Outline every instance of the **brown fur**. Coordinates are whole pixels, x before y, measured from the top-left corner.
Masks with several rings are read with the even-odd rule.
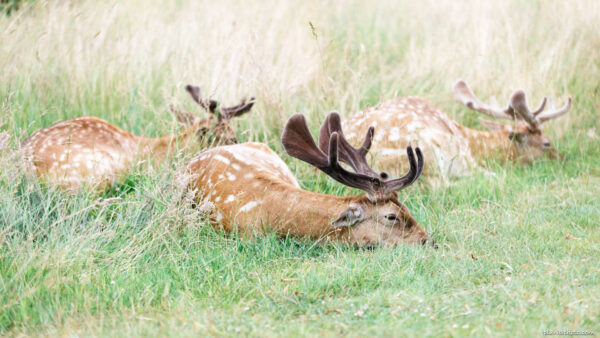
[[[182,132],[157,138],[149,138],[138,136],[117,127],[101,119],[93,117],[80,117],[60,122],[35,132],[22,143],[25,159],[36,174],[47,179],[50,183],[71,190],[77,190],[83,186],[103,190],[128,173],[138,162],[149,160],[157,163],[173,152],[176,146],[188,146],[192,143],[204,140],[206,136],[212,136],[217,143],[230,143],[235,141],[235,133],[226,122],[215,123],[211,115],[208,119],[199,120]]]

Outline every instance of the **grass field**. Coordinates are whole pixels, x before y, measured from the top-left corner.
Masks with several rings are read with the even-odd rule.
[[[164,335],[187,336],[192,334],[274,336],[380,336],[541,335],[544,330],[588,330],[600,334],[600,75],[600,1],[593,1],[344,1],[112,1],[39,1],[26,3],[8,16],[0,14],[0,130],[10,133],[8,149],[0,152],[0,335],[99,336]],[[159,170],[133,172],[122,186],[101,196],[83,193],[71,197],[23,175],[16,147],[31,132],[60,120],[81,115],[98,116],[138,134],[157,136],[179,129],[167,110],[170,103],[198,112],[183,89],[186,83],[198,83],[206,92],[230,104],[246,94],[258,97],[254,111],[235,123],[241,140],[266,141],[288,164],[306,190],[340,195],[357,194],[284,154],[279,138],[285,119],[297,111],[306,114],[314,131],[330,109],[346,115],[398,95],[421,95],[467,126],[482,128],[478,115],[452,101],[450,86],[458,77],[468,80],[481,97],[497,96],[503,102],[516,87],[526,88],[533,102],[548,94],[561,101],[571,94],[575,106],[566,116],[547,124],[545,130],[568,160],[561,162],[541,161],[530,166],[489,164],[496,177],[477,175],[442,185],[424,180],[399,194],[414,216],[441,245],[439,250],[405,247],[366,250],[270,235],[255,239],[242,239],[214,230],[170,188],[173,171],[195,154],[183,153]]]

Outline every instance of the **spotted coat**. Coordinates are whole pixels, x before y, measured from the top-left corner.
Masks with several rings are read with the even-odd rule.
[[[377,168],[399,175],[409,168],[400,165],[407,162],[405,149],[409,144],[418,145],[423,150],[427,165],[425,174],[437,174],[447,177],[454,177],[467,175],[472,169],[478,168],[478,164],[484,155],[492,151],[507,152],[509,146],[508,131],[492,132],[473,130],[459,124],[438,108],[419,97],[404,97],[393,99],[361,112],[355,114],[344,122],[345,135],[353,144],[360,144],[363,136],[370,125],[375,127],[375,135],[371,151]]]
[[[186,144],[195,136],[196,126],[187,129],[180,133],[157,138],[147,138],[138,136],[117,127],[101,119],[93,117],[80,117],[57,123],[49,127],[37,131],[28,138],[22,142],[24,158],[30,169],[36,174],[47,179],[51,183],[67,189],[77,190],[84,186],[101,190],[111,185],[120,177],[127,174],[140,161],[146,161],[150,156],[153,160],[161,159],[174,149],[176,145]]]
[[[212,224],[227,231],[238,231],[243,234],[255,235],[270,230],[282,236],[289,235],[314,239],[342,240],[360,245],[378,243],[388,244],[409,243],[417,243],[422,244],[429,239],[426,232],[412,217],[407,208],[396,199],[392,201],[383,201],[376,205],[372,203],[364,196],[336,196],[314,193],[301,189],[297,181],[281,158],[263,143],[245,143],[234,145],[217,147],[203,152],[186,165],[180,173],[186,182],[179,182],[195,195],[196,202],[205,210],[209,209]],[[358,209],[370,219],[352,227],[334,227],[331,222],[351,211],[358,213]],[[391,213],[398,216],[407,227],[393,226],[384,218]]]

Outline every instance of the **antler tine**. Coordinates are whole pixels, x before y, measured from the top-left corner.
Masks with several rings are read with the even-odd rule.
[[[319,136],[319,148],[326,154],[328,154],[329,141],[333,133],[337,133],[339,137],[340,160],[352,167],[355,172],[372,176],[379,176],[367,163],[366,156],[371,146],[374,133],[374,128],[370,127],[366,134],[365,139],[361,148],[355,148],[348,142],[343,133],[341,125],[341,118],[337,112],[332,112],[327,115],[323,124],[320,129]]]
[[[551,110],[547,112],[544,112],[537,116],[537,120],[538,119],[540,123],[556,118],[566,113],[570,110],[572,102],[572,98],[570,97],[569,97],[566,104],[561,108],[557,110],[555,110],[555,108],[553,104],[549,105],[551,106]]]
[[[515,120],[515,116],[511,106],[509,105],[505,108],[500,108],[497,104],[487,105],[477,98],[466,82],[460,78],[453,86],[455,99],[457,100],[472,110],[478,111],[492,117]]]
[[[385,195],[402,190],[410,185],[415,182],[422,172],[424,167],[424,159],[421,151],[417,146],[417,150],[416,150],[418,161],[415,158],[415,153],[410,145],[407,148],[407,156],[410,164],[410,168],[408,173],[404,176],[400,178],[384,182],[383,190]]]
[[[541,102],[537,109],[533,112],[533,116],[537,118],[537,117],[540,113],[544,111],[545,108],[548,101],[550,101],[551,106],[553,106],[552,103],[552,99],[548,97],[544,97]]]
[[[192,97],[197,104],[198,104],[206,110],[214,114],[215,111],[218,104],[218,102],[214,100],[205,100],[201,98],[201,94],[200,87],[189,84],[185,86],[185,88]]]
[[[526,98],[526,95],[523,89],[518,89],[512,94],[510,101],[510,106],[532,127],[538,129],[540,124],[536,118],[533,112],[529,109]],[[543,106],[545,106],[546,100],[545,98],[540,106],[543,110]]]
[[[418,146],[415,150],[417,157],[417,172],[415,176],[411,182],[410,181],[409,185],[413,183],[419,178],[422,173],[424,169],[424,157],[419,147]]]
[[[251,96],[250,100],[246,101],[246,98],[242,99],[241,103],[237,105],[231,107],[221,108],[220,111],[224,116],[225,118],[229,119],[231,118],[240,116],[250,111],[253,106],[255,102],[255,98]]]

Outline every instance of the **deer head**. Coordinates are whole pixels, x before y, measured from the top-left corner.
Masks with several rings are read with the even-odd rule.
[[[366,156],[371,146],[375,128],[369,127],[361,148],[355,148],[349,144],[342,132],[340,118],[336,112],[332,112],[326,118],[320,129],[318,148],[308,128],[304,116],[300,114],[293,115],[286,124],[281,139],[286,152],[290,155],[314,166],[342,184],[365,191],[366,195],[353,199],[351,204],[330,223],[334,226],[346,229],[349,240],[360,245],[378,243],[395,245],[402,243],[425,244],[434,244],[425,231],[412,216],[407,207],[398,200],[397,192],[413,184],[423,171],[424,161],[420,148],[416,148],[416,153],[409,145],[407,153],[411,168],[406,175],[397,179],[389,179],[387,172],[377,173],[367,164]],[[338,162],[340,161],[349,166],[353,171],[347,170]]]
[[[537,158],[545,156],[554,159],[562,157],[552,145],[550,140],[542,131],[541,127],[544,122],[558,117],[569,111],[572,101],[570,96],[563,107],[556,109],[550,97],[544,97],[538,108],[533,111],[529,108],[524,90],[519,89],[514,92],[505,108],[500,107],[493,96],[488,106],[476,97],[465,81],[459,80],[454,85],[454,92],[455,98],[469,108],[495,118],[508,119],[517,123],[507,125],[489,121],[482,121],[491,130],[506,132],[517,158],[523,162],[530,162]]]
[[[234,129],[230,126],[230,122],[233,118],[241,116],[250,111],[255,101],[254,96],[247,100],[244,97],[238,105],[230,107],[219,107],[218,101],[202,98],[199,86],[187,85],[186,89],[196,103],[211,114],[208,119],[202,119],[188,112],[180,111],[171,106],[171,111],[179,122],[184,125],[195,129],[198,137],[212,144],[217,144],[224,145],[237,143],[237,137]]]

